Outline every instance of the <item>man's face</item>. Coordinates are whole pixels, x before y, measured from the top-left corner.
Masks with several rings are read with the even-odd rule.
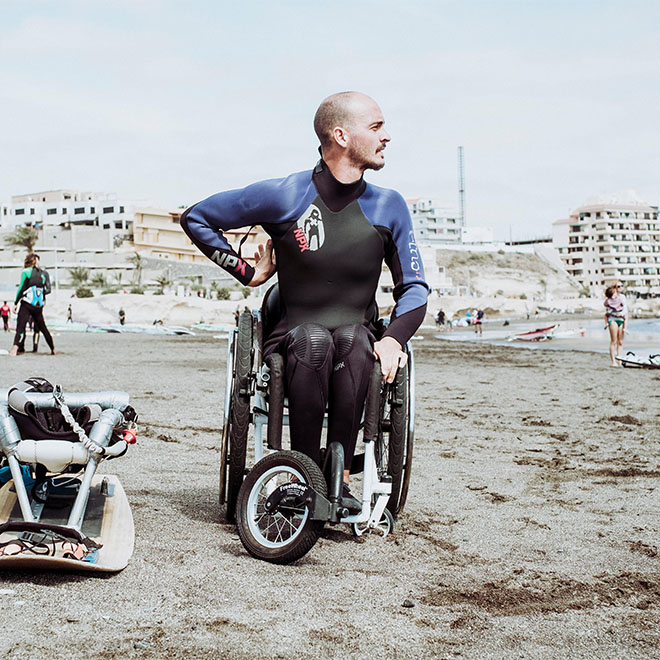
[[[383,167],[385,163],[383,151],[391,138],[384,127],[384,120],[381,110],[372,99],[366,97],[356,102],[348,128],[349,140],[347,150],[347,155],[352,164],[364,171],[368,169],[379,170]]]

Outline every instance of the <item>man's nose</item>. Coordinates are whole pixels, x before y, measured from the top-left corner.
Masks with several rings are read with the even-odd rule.
[[[381,136],[380,138],[381,142],[385,143],[390,142],[391,138],[388,132],[384,129],[382,129]]]

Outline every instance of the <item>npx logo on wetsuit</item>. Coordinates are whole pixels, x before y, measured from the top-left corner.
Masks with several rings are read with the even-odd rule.
[[[301,253],[307,251],[314,251],[318,249],[323,245],[325,238],[325,231],[321,213],[318,207],[311,203],[297,222],[297,226],[293,233],[298,243]]]
[[[235,272],[239,273],[245,277],[245,272],[246,262],[236,256],[216,250],[210,257],[217,265],[227,269],[229,268],[233,268]]]

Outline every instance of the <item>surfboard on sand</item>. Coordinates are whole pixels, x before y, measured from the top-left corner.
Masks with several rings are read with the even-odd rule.
[[[0,566],[0,570],[36,570],[102,572],[117,572],[125,568],[133,552],[134,544],[134,524],[128,500],[121,484],[116,476],[97,474],[93,480],[83,524],[79,533],[66,526],[71,506],[58,507],[59,502],[50,506],[47,498],[38,522],[29,524],[23,520],[12,481],[7,482],[0,490]]]
[[[616,356],[616,359],[621,363],[623,367],[660,369],[660,354],[656,354],[647,356],[637,356],[633,351],[628,351],[625,356]]]

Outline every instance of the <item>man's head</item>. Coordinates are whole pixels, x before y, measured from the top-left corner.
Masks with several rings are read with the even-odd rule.
[[[370,169],[379,170],[385,165],[383,150],[391,138],[384,127],[384,120],[381,110],[374,100],[360,92],[343,92],[329,96],[321,103],[314,117],[314,129],[320,141],[324,159],[333,158],[344,158],[353,166],[363,171]]]

